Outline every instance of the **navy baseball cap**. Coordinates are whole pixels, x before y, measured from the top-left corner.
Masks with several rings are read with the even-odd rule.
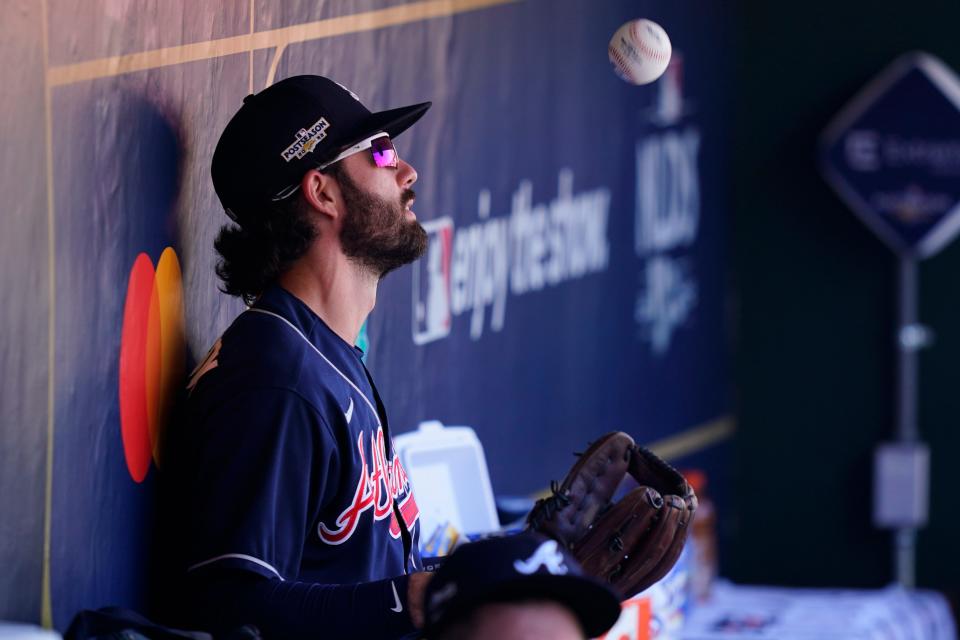
[[[223,131],[213,155],[211,173],[215,190],[228,215],[238,222],[298,183],[307,171],[335,157],[341,151],[377,133],[385,132],[394,138],[423,116],[432,103],[428,102],[373,113],[363,105],[355,94],[337,82],[321,76],[302,75],[284,79],[256,94],[249,95]]]
[[[529,532],[515,535],[485,539],[459,547],[444,561],[426,587],[424,635],[428,637],[454,621],[463,619],[479,606],[489,603],[518,602],[532,599],[558,602],[570,610],[578,620],[586,636],[592,638],[602,635],[616,623],[621,611],[619,598],[607,585],[584,573],[574,558],[558,542]]]

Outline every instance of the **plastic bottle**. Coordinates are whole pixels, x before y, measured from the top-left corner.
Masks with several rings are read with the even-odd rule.
[[[693,519],[690,535],[691,550],[689,584],[691,597],[695,603],[709,600],[718,570],[716,515],[715,507],[707,492],[707,476],[702,470],[688,470],[683,473],[698,497],[698,507]]]

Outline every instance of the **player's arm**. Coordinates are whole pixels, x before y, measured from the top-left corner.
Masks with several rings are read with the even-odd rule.
[[[189,599],[191,603],[191,619],[194,624],[217,635],[247,624],[255,625],[265,637],[298,638],[302,637],[359,638],[400,638],[412,634],[422,621],[422,593],[426,574],[415,574],[387,580],[349,585],[332,585],[264,578],[250,572],[231,570],[219,570],[192,577],[189,583]],[[420,593],[419,624],[413,625],[415,593]]]

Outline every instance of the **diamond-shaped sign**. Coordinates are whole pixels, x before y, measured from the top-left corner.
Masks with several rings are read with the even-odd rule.
[[[960,230],[960,79],[941,61],[925,53],[913,53],[899,58],[868,85],[845,107],[826,130],[821,141],[821,164],[826,179],[853,211],[888,245],[899,254],[917,258],[929,257],[947,245]]]

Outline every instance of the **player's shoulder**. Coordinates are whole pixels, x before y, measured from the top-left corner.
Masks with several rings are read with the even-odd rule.
[[[266,383],[272,386],[297,388],[308,355],[308,347],[296,332],[277,319],[261,313],[247,311],[239,315],[221,338],[219,365],[223,371],[231,373],[242,378],[252,385],[259,386]]]
[[[260,388],[288,389],[296,392],[305,355],[303,347],[272,323],[266,322],[250,312],[241,313],[213,344],[191,373],[187,387],[190,398],[195,401],[202,400],[204,404],[216,404],[227,396],[231,397]]]
[[[208,386],[216,387],[227,392],[236,392],[243,389],[270,388],[286,389],[302,396],[322,410],[332,397],[341,397],[349,386],[342,372],[345,357],[342,346],[317,337],[317,330],[324,328],[301,322],[295,324],[279,314],[252,309],[240,314],[216,344],[216,360]]]

